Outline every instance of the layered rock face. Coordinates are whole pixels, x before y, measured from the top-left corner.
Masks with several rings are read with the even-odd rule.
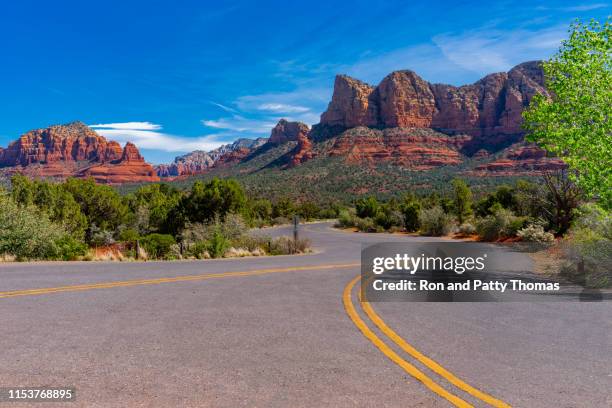
[[[282,118],[272,130],[271,135],[268,141],[269,144],[277,145],[291,141],[298,141],[302,137],[307,137],[309,132],[309,128],[306,124],[299,122],[289,122]]]
[[[460,152],[461,147],[470,140],[469,136],[452,137],[429,129],[405,128],[395,128],[379,130],[362,127],[357,127],[345,132],[335,140],[330,152],[330,156],[341,156],[351,163],[365,163],[373,165],[384,163],[388,163],[416,170],[425,170],[435,167],[446,165],[457,165],[463,161],[463,157]]]
[[[534,145],[516,145],[507,150],[499,159],[493,161],[476,167],[474,172],[489,175],[510,176],[530,172],[539,173],[547,171],[554,171],[566,168],[568,166],[563,161],[557,158],[547,157],[546,152]]]
[[[61,161],[69,162],[88,161],[97,161],[104,162],[122,159],[122,147],[116,142],[107,140],[81,122],[74,122],[66,125],[57,125],[42,129],[38,129],[27,132],[5,149],[0,152],[0,166],[26,166],[36,163],[49,163]]]
[[[333,96],[328,108],[321,116],[321,125],[351,128],[358,126],[365,126],[386,128],[397,127],[408,127],[431,128],[450,134],[469,134],[478,138],[500,135],[513,135],[522,133],[521,127],[522,121],[521,113],[536,93],[546,94],[543,84],[543,73],[538,61],[520,64],[506,73],[498,73],[489,75],[474,84],[459,87],[441,84],[430,84],[412,71],[399,71],[391,73],[376,88],[345,76],[338,76],[335,82]]]
[[[94,177],[99,183],[149,182],[159,180],[152,166],[145,162],[135,145],[128,142],[123,150],[116,141],[108,141],[81,122],[74,122],[66,125],[57,125],[42,129],[33,130],[24,134],[16,141],[11,143],[7,149],[0,150],[0,167],[4,167],[5,172],[18,172],[37,177]]]

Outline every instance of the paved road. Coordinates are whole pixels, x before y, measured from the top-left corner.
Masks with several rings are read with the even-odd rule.
[[[358,275],[361,244],[382,241],[420,240],[424,238],[337,232],[325,224],[310,224],[301,232],[312,240],[317,252],[310,255],[207,261],[127,263],[44,263],[0,265],[0,293],[0,310],[2,321],[0,340],[0,386],[76,386],[77,401],[66,406],[253,407],[348,406],[411,407],[484,406],[509,404],[518,407],[612,407],[612,303],[376,303],[370,311],[356,300],[356,289],[346,292],[347,284]],[[272,234],[288,233],[284,229],[269,230]],[[420,352],[432,360],[417,359]]]

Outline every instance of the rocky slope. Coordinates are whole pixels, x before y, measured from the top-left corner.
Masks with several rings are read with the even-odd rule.
[[[254,139],[242,138],[230,143],[208,152],[197,150],[175,158],[173,163],[156,165],[155,168],[158,176],[164,178],[171,178],[201,174],[205,173],[209,169],[216,165],[235,163],[243,159],[251,152],[267,142],[268,138],[260,138]]]
[[[104,183],[147,182],[159,180],[152,166],[145,162],[135,145],[128,142],[123,150],[116,141],[108,141],[81,122],[74,122],[64,125],[56,125],[46,128],[29,131],[13,142],[5,149],[0,149],[0,171],[4,174],[21,173],[35,177],[51,177],[55,178],[78,177],[93,177],[97,182]]]

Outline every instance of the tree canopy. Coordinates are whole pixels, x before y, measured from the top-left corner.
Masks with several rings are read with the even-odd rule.
[[[604,24],[594,20],[585,24],[578,22],[571,25],[569,39],[565,40],[557,54],[543,64],[546,86],[551,96],[535,95],[528,109],[524,111],[525,126],[529,133],[528,140],[535,142],[545,149],[561,157],[575,173],[574,180],[589,195],[599,199],[601,205],[609,210],[612,206],[612,127],[610,123],[610,115],[612,111],[612,74],[611,47],[612,24],[609,18]]]

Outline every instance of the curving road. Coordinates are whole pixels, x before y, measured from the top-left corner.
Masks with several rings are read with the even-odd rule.
[[[129,263],[52,263],[0,264],[0,313],[1,319],[0,386],[75,386],[77,401],[65,406],[102,407],[148,406],[171,407],[290,407],[355,406],[397,407],[498,406],[535,407],[612,407],[612,303],[360,303],[352,283],[359,272],[361,244],[426,238],[338,232],[325,223],[303,225],[301,234],[311,239],[317,252],[311,255],[200,261]],[[287,227],[268,230],[271,234],[288,234]],[[10,402],[9,407],[25,406]]]

